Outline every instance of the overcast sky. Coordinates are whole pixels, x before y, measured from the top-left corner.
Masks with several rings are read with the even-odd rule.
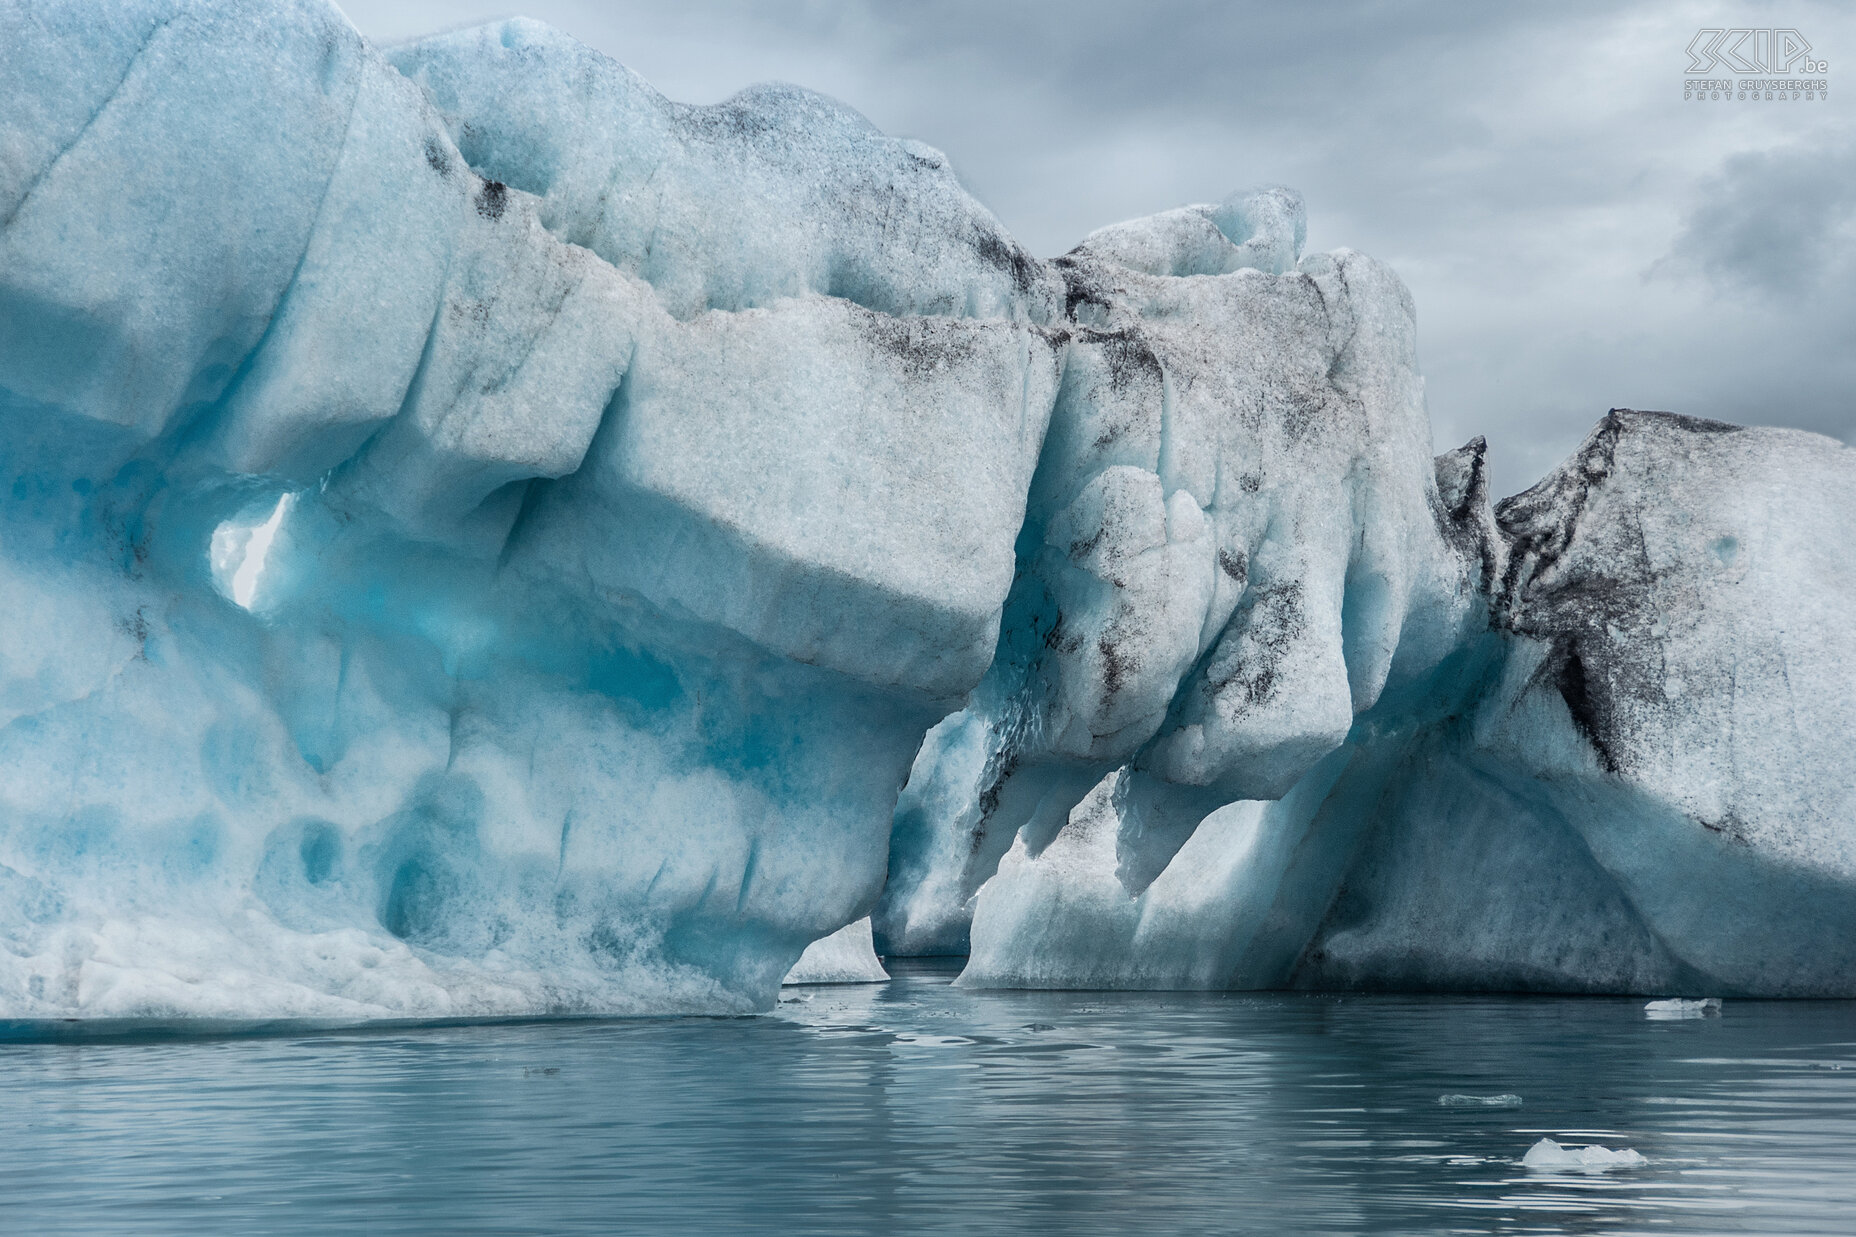
[[[343,7],[364,34],[383,43],[517,13],[544,20],[634,68],[673,99],[707,104],[765,79],[790,81],[843,99],[888,132],[918,137],[947,152],[964,181],[1033,252],[1054,257],[1097,226],[1262,183],[1293,184],[1308,198],[1310,249],[1358,248],[1389,262],[1412,288],[1419,311],[1420,355],[1439,450],[1483,432],[1490,440],[1498,492],[1522,489],[1568,453],[1607,407],[1660,408],[1748,423],[1796,425],[1856,441],[1856,129],[1849,101],[1856,88],[1856,7],[1821,4],[1436,4],[1011,3],[1007,0],[660,0],[347,0]],[[1685,48],[1703,26],[1797,28],[1830,67],[1828,102],[1684,102]]]

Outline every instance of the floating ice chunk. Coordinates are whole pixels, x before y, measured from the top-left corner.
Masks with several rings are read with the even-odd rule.
[[[955,1035],[941,1035],[918,1032],[900,1032],[895,1035],[894,1042],[897,1046],[933,1048],[954,1047],[973,1044],[975,1040],[967,1037]]]
[[[784,985],[862,983],[881,982],[890,978],[874,952],[871,920],[866,916],[830,935],[812,942],[784,978]]]
[[[1590,1145],[1578,1148],[1567,1147],[1550,1138],[1542,1138],[1528,1150],[1521,1163],[1526,1169],[1540,1171],[1566,1170],[1603,1171],[1641,1167],[1648,1163],[1648,1159],[1633,1149],[1612,1150],[1599,1145]]]
[[[1487,1096],[1479,1096],[1456,1093],[1440,1095],[1437,1102],[1440,1107],[1459,1108],[1517,1109],[1523,1106],[1523,1097],[1510,1093],[1505,1093]]]
[[[1723,1002],[1718,998],[1690,999],[1672,998],[1652,1001],[1645,1005],[1644,1010],[1647,1018],[1655,1020],[1687,1019],[1721,1015]]]

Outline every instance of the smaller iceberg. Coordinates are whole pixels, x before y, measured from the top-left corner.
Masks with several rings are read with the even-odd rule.
[[[1437,1103],[1440,1107],[1455,1108],[1517,1109],[1523,1106],[1522,1096],[1510,1093],[1485,1096],[1452,1093],[1439,1096]]]
[[[866,916],[829,935],[812,942],[784,978],[783,985],[840,984],[882,982],[890,977],[875,953],[871,920]]]
[[[1641,1167],[1648,1163],[1648,1159],[1633,1149],[1612,1150],[1599,1145],[1576,1148],[1565,1146],[1550,1138],[1542,1138],[1528,1150],[1521,1163],[1529,1170],[1568,1170],[1603,1171]]]
[[[1644,1007],[1645,1016],[1652,1020],[1664,1020],[1687,1019],[1722,1015],[1722,1001],[1718,998],[1689,999],[1681,998],[1672,998],[1650,1001]]]

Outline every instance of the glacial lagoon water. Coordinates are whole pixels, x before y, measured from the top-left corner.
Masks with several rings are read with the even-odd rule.
[[[1728,1002],[1720,1016],[1651,1020],[1639,999],[970,991],[950,986],[951,967],[905,962],[887,985],[788,989],[776,1013],[752,1018],[556,1022],[181,1039],[0,1043],[0,1231],[35,1234],[1096,1233],[1676,1233],[1848,1233],[1856,1230],[1856,1002]],[[1525,1170],[1520,1160],[1540,1137],[1638,1150],[1646,1166],[1603,1173]],[[1442,1095],[1520,1096],[1520,1106],[1440,1105]]]

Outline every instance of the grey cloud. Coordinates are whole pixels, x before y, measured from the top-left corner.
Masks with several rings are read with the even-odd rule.
[[[1730,287],[1758,289],[1778,297],[1816,297],[1830,282],[1843,283],[1856,250],[1851,224],[1856,220],[1856,144],[1845,141],[1734,154],[1702,187],[1671,252],[1672,266],[1698,271]]]

